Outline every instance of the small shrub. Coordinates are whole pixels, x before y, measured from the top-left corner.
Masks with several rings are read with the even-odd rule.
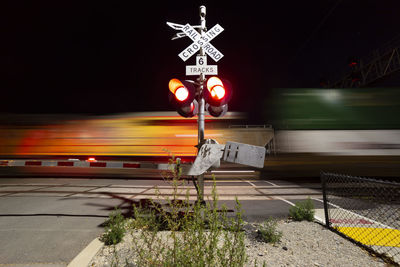
[[[314,217],[315,210],[314,209],[314,205],[309,196],[307,199],[308,200],[297,202],[294,207],[293,205],[289,210],[289,214],[292,219],[296,221],[301,221],[305,220],[309,221],[313,221]]]
[[[282,232],[277,230],[276,228],[277,224],[277,221],[272,219],[273,218],[270,218],[262,224],[259,228],[257,232],[257,237],[262,241],[268,243],[275,243],[280,242],[280,240],[282,236]]]
[[[119,243],[122,239],[125,233],[124,220],[124,218],[119,210],[116,209],[116,210],[111,213],[107,222],[106,221],[105,231],[100,240],[104,242],[107,245],[114,245]]]

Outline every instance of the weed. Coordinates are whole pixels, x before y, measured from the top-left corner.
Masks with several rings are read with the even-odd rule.
[[[124,222],[125,221],[123,216],[122,215],[120,210],[116,209],[110,215],[105,227],[105,232],[102,236],[100,240],[104,242],[107,245],[114,245],[119,243],[122,239],[125,233]]]
[[[258,267],[257,259],[255,259],[254,262],[254,267]],[[261,266],[266,267],[266,263],[267,262],[263,261],[263,265]]]
[[[292,219],[296,221],[301,221],[305,220],[309,221],[313,221],[314,217],[315,210],[314,209],[314,205],[310,197],[308,197],[307,200],[298,202],[293,206],[289,209],[289,214]]]
[[[189,201],[189,190],[181,200],[184,189],[180,188],[181,183],[180,176],[181,170],[172,170],[172,182],[173,192],[171,198],[164,198],[166,205],[157,205],[153,202],[151,210],[145,207],[134,207],[135,223],[131,225],[136,227],[136,231],[132,231],[134,257],[136,266],[243,266],[247,259],[245,251],[243,224],[240,201],[236,200],[236,211],[234,216],[228,216],[226,207],[218,208],[218,199],[215,178],[212,191],[212,198],[205,206],[198,202],[193,203]],[[160,230],[168,230],[168,232]]]
[[[277,225],[277,221],[271,218],[270,218],[262,224],[258,229],[257,234],[257,238],[262,241],[268,243],[274,243],[272,244],[279,242],[282,236],[282,232],[276,229]]]

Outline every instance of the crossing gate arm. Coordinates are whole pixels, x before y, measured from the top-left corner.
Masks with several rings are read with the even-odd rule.
[[[130,162],[108,161],[91,161],[69,160],[0,160],[0,167],[64,167],[70,167],[93,168],[102,168],[125,169],[148,169],[165,170],[169,170],[175,167],[175,164],[154,163],[144,162]],[[181,164],[183,168],[187,170],[188,166]]]
[[[223,156],[223,160],[229,162],[241,164],[250,166],[258,168],[263,168],[265,159],[266,149],[265,147],[251,145],[228,141],[225,146]]]
[[[264,164],[266,150],[265,147],[251,145],[233,142],[229,142],[225,145],[218,144],[215,140],[208,140],[201,148],[193,164],[179,164],[179,167],[182,167],[182,174],[193,176],[201,175],[211,168],[219,168],[221,159],[228,162],[246,165],[258,168],[263,168]],[[0,160],[0,167],[69,167],[92,168],[132,169],[140,169],[171,170],[177,167],[177,164],[160,163],[138,162],[101,161],[92,161],[88,160],[84,161],[76,160]]]

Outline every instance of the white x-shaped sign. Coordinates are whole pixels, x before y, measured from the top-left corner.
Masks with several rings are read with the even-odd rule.
[[[188,37],[193,40],[193,43],[180,53],[179,56],[184,62],[193,55],[202,47],[205,52],[216,62],[220,60],[224,55],[214,47],[210,42],[213,39],[221,33],[224,29],[218,24],[213,27],[202,35],[199,34],[194,28],[194,27],[189,24],[183,25],[167,22],[170,27],[175,29],[180,30]],[[172,39],[176,39],[184,36],[180,33],[179,33]]]

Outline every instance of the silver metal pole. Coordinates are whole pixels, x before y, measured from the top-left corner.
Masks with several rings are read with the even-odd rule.
[[[204,141],[204,133],[205,127],[204,123],[205,107],[205,101],[203,97],[203,92],[202,94],[204,87],[205,76],[202,72],[199,76],[199,82],[200,86],[199,91],[199,103],[198,124],[198,140],[199,150]],[[206,7],[204,6],[200,6],[200,34],[202,37],[206,29],[206,22],[205,18],[206,14]],[[203,48],[201,46],[199,53],[200,57],[205,55]]]
[[[205,77],[203,73],[201,73],[198,79],[199,81],[199,99],[198,97],[199,102],[198,123],[198,153],[201,147],[205,141],[205,133],[204,135],[205,127],[205,101],[203,97],[203,93]],[[198,201],[204,202],[204,174],[197,176],[198,188],[199,192],[198,193]],[[200,35],[202,36],[206,29],[206,22],[205,18],[206,14],[206,6],[200,6]],[[201,46],[199,54],[200,56],[204,56],[205,54]]]

